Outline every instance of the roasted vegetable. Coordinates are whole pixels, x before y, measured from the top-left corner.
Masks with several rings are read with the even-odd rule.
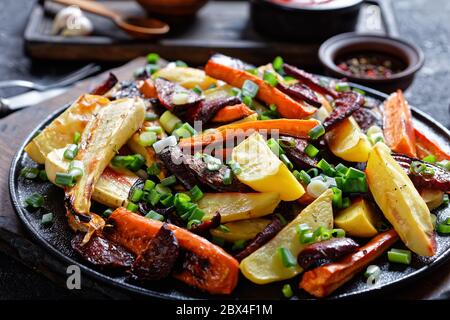
[[[400,166],[390,154],[390,151],[387,146],[380,142],[375,145],[370,153],[366,169],[366,173],[368,185],[376,202],[385,216],[393,226],[406,246],[414,252],[423,256],[433,256],[436,252],[436,245],[434,232],[429,209],[409,178]]]
[[[419,130],[416,127],[414,130],[416,145],[417,156],[421,159],[429,155],[434,155],[437,161],[450,160],[450,154],[444,150],[435,142],[430,139]]]
[[[275,217],[268,225],[251,239],[244,249],[235,255],[236,259],[240,261],[248,256],[264,245],[270,240],[282,229],[283,225],[279,218]]]
[[[174,277],[194,287],[212,294],[228,294],[232,292],[237,283],[239,271],[238,266],[238,262],[221,248],[214,245],[205,239],[186,230],[169,224],[168,226],[175,236],[181,248],[181,252],[179,264],[172,273]],[[136,255],[141,254],[148,244],[160,229],[163,223],[159,221],[148,219],[123,208],[120,208],[113,212],[107,222],[112,226],[104,230],[107,238],[114,242],[119,244]]]
[[[256,96],[268,105],[273,104],[277,105],[277,110],[284,118],[300,119],[315,113],[315,108],[294,100],[276,88],[268,84],[262,79],[248,72],[236,68],[235,60],[222,55],[216,54],[211,57],[205,67],[205,72],[214,78],[222,80],[235,87],[241,88],[246,80],[250,80],[260,87]]]
[[[254,218],[256,219],[251,219],[225,223],[222,228],[216,228],[210,230],[211,235],[226,240],[224,241],[233,242],[241,240],[250,240],[252,239],[269,225],[271,221],[268,219],[258,218]]]
[[[258,133],[254,133],[234,148],[232,152],[232,160],[242,168],[241,172],[236,175],[239,180],[253,189],[260,192],[275,192],[280,194],[281,200],[288,201],[292,201],[301,197],[305,192],[304,188],[289,170],[285,164],[273,153],[262,136]]]
[[[216,212],[219,212],[221,216],[221,223],[225,223],[233,221],[256,218],[271,214],[280,202],[279,194],[272,192],[268,193],[206,193],[202,199],[198,203],[199,208],[205,212],[205,218],[212,218]]]
[[[398,235],[393,229],[378,235],[367,244],[359,248],[358,251],[345,257],[337,262],[325,265],[312,270],[305,273],[299,285],[300,288],[315,296],[320,298],[325,297],[333,292],[351,279],[372,261],[381,255],[393,244],[398,240]]]
[[[296,100],[302,100],[306,102],[315,107],[320,107],[322,104],[318,99],[314,92],[307,86],[303,84],[298,83],[291,85],[286,85],[279,82],[277,85],[277,89],[288,95]]]
[[[191,227],[190,231],[194,233],[198,234],[204,237],[206,237],[209,231],[217,227],[221,224],[221,216],[219,212],[217,212],[209,219],[203,219],[203,220],[200,224],[196,224]]]
[[[420,194],[423,199],[427,205],[430,211],[435,209],[442,205],[444,198],[444,192],[443,192],[439,190],[425,189],[420,191]]]
[[[105,95],[118,83],[118,79],[117,78],[114,74],[110,72],[105,80],[94,88],[90,93],[92,95]]]
[[[361,94],[351,91],[348,92],[340,93],[338,97],[335,102],[333,110],[328,117],[324,120],[323,125],[327,131],[335,127],[339,123],[351,116],[354,112],[361,108],[364,104],[364,98]]]
[[[76,230],[88,232],[88,235],[95,230],[102,228],[103,224],[100,219],[96,218],[94,222],[90,217],[94,216],[90,213],[91,199],[94,187],[102,173],[117,152],[143,123],[145,114],[145,109],[142,99],[122,99],[111,102],[107,107],[101,109],[97,114],[87,125],[81,137],[80,147],[77,155],[75,159],[82,162],[84,171],[83,175],[79,179],[75,186],[66,188],[65,193],[68,216],[73,214],[76,216],[75,221],[71,220],[71,227]],[[77,218],[82,219],[81,223],[76,222]]]
[[[159,100],[164,107],[171,111],[185,110],[194,106],[202,102],[203,98],[192,90],[188,90],[181,86],[175,83],[169,81],[162,78],[157,78],[154,82],[158,97]]]
[[[157,92],[156,89],[154,82],[150,79],[145,79],[147,80],[143,80],[139,81],[137,85],[140,91],[144,98],[149,99],[153,99],[158,98]]]
[[[25,147],[25,150],[32,160],[40,164],[44,164],[47,154],[56,149],[62,148],[73,142],[75,132],[82,133],[87,124],[99,110],[111,103],[106,97],[85,94],[79,97],[75,102],[40,133]]]
[[[376,227],[380,221],[370,203],[366,199],[362,198],[357,198],[353,202],[349,207],[342,210],[335,216],[334,222],[337,227],[345,230],[348,235],[358,237],[373,237],[378,233]]]
[[[414,129],[412,119],[411,111],[408,104],[403,95],[402,91],[398,90],[397,92],[390,95],[383,105],[383,127],[385,139],[387,144],[393,151],[413,157],[416,157],[416,146]]]
[[[311,244],[304,249],[298,256],[298,263],[304,270],[308,270],[326,264],[333,262],[344,256],[349,254],[357,250],[359,246],[355,241],[349,238],[332,238],[332,239]]]
[[[284,151],[286,155],[293,164],[298,168],[309,168],[317,166],[317,159],[309,156],[305,153],[305,149],[309,144],[306,139],[302,139],[289,137],[281,136],[279,141],[282,145]]]
[[[138,255],[132,266],[130,271],[133,276],[139,280],[158,280],[163,279],[169,276],[173,269],[176,261],[179,255],[180,248],[177,240],[173,233],[166,223],[164,223],[156,234],[149,241],[146,248]]]
[[[229,97],[225,98],[221,98],[213,100],[206,101],[198,104],[192,108],[189,109],[186,114],[186,120],[192,124],[195,124],[196,121],[200,121],[203,125],[207,123],[222,109],[226,107],[240,104],[241,100],[237,97]]]
[[[213,85],[216,84],[216,80],[206,75],[203,70],[187,67],[182,67],[168,66],[159,70],[152,75],[152,78],[155,79],[160,77],[176,83],[188,89],[192,89],[196,87],[196,86],[203,90],[209,89],[208,88]]]
[[[292,221],[286,226],[272,239],[267,243],[241,261],[240,268],[245,277],[251,281],[258,284],[264,284],[291,278],[302,272],[302,268],[297,265],[290,267],[284,266],[278,252],[279,247],[285,247],[295,257],[307,246],[300,243],[297,228],[299,224],[307,224],[310,228],[314,230],[322,226],[326,228],[332,228],[333,224],[332,196],[333,192],[329,189],[307,207]]]
[[[134,263],[134,256],[122,247],[112,243],[106,239],[98,235],[93,235],[87,244],[83,244],[84,235],[80,233],[75,235],[71,242],[71,245],[75,252],[81,256],[85,260],[91,264],[100,267],[110,269],[128,269]]]
[[[248,107],[243,103],[239,103],[239,104],[227,106],[218,111],[212,119],[211,121],[214,122],[222,123],[236,121],[256,113]]]

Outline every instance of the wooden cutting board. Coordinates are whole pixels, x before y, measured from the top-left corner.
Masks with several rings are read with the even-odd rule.
[[[104,73],[96,77],[83,81],[62,95],[37,105],[12,114],[0,120],[0,249],[12,257],[19,260],[32,269],[44,275],[64,288],[66,281],[66,266],[52,256],[45,250],[33,242],[28,234],[26,234],[10,202],[8,183],[9,170],[12,159],[17,150],[28,134],[45,118],[51,113],[76,98],[81,94],[87,92],[108,73]],[[394,291],[382,294],[384,299],[408,298],[413,299],[435,299],[449,297],[450,289],[450,261],[449,261],[421,279]],[[82,280],[82,289],[80,295],[99,298],[103,297],[114,298],[132,298],[133,296],[127,293],[95,281],[85,276]],[[134,70],[145,63],[144,58],[139,58],[113,71],[121,80],[126,80],[131,78]]]

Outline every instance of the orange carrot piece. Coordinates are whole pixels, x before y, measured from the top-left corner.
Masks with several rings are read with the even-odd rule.
[[[407,155],[411,157],[416,157],[416,144],[411,112],[408,104],[403,95],[402,91],[399,90],[395,93],[391,94],[385,102],[384,105],[383,119],[384,133],[385,138],[388,145],[393,151]]]
[[[187,265],[190,260],[197,261],[198,265],[193,262],[191,266],[183,267],[173,273],[174,277],[192,286],[213,294],[230,294],[237,284],[239,272],[239,265],[238,261],[227,253],[221,248],[211,243],[204,238],[171,224],[167,224],[174,234],[181,248],[185,251],[187,256],[193,255],[192,259],[185,261]],[[129,211],[124,208],[118,208],[111,215],[107,222],[113,226],[104,230],[107,237],[112,241],[122,246],[136,255],[139,255],[146,247],[148,243],[160,229],[163,223],[159,221],[148,219],[142,216]]]
[[[248,106],[243,103],[235,105],[227,106],[218,111],[212,120],[212,122],[230,122],[238,120],[255,113],[255,111],[251,110]]]
[[[416,142],[417,156],[421,159],[431,154],[435,156],[438,161],[446,160],[450,160],[450,155],[445,151],[435,142],[431,140],[426,136],[422,132],[415,128],[414,130],[415,134]]]
[[[157,98],[157,92],[153,82],[151,79],[146,79],[145,81],[141,81],[138,83],[138,87],[139,91],[143,94],[145,98],[149,99],[152,98]]]
[[[208,61],[205,67],[205,73],[214,78],[222,80],[235,87],[241,88],[246,80],[250,80],[259,86],[257,97],[268,104],[275,104],[280,115],[285,118],[296,119],[304,118],[313,114],[317,109],[300,102],[296,101],[276,88],[266,83],[261,79],[243,70],[236,69],[232,67],[222,64],[213,58]]]
[[[374,260],[382,254],[393,244],[399,239],[398,234],[392,229],[376,236],[368,243],[364,246],[360,248],[356,252],[349,255],[337,262],[324,265],[307,272],[303,276],[300,282],[299,287],[311,294],[317,297],[321,298],[330,294],[347,282],[357,273],[364,269],[370,262]]]
[[[226,125],[219,127],[216,132],[212,133],[194,136],[189,138],[181,139],[178,145],[182,148],[200,148],[213,143],[218,143],[232,139],[247,136],[256,131],[261,132],[272,133],[276,132],[281,135],[286,135],[301,138],[308,138],[308,132],[320,123],[319,121],[314,119],[308,120],[286,119],[275,119],[273,120],[261,120],[244,122]]]

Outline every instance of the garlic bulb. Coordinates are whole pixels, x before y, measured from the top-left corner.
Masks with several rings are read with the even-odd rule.
[[[82,12],[79,7],[75,6],[71,6],[60,10],[53,21],[52,32],[55,35],[60,34],[63,36],[82,36],[90,34],[93,30],[93,26],[91,22]]]

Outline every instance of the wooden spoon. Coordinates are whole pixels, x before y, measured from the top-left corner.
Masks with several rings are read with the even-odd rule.
[[[169,31],[170,27],[166,23],[156,19],[141,17],[125,17],[101,4],[95,2],[83,0],[52,0],[53,2],[68,6],[72,5],[77,6],[82,10],[98,15],[111,19],[117,26],[132,36],[140,38],[147,38],[165,34]]]

